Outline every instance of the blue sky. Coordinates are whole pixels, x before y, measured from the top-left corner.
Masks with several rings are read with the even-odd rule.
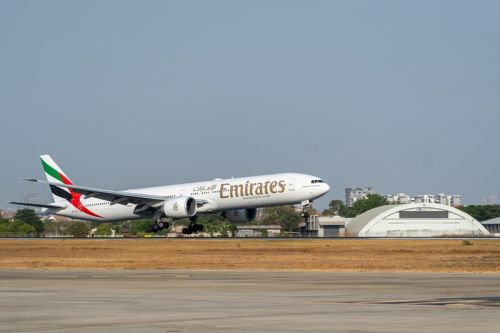
[[[372,184],[381,193],[408,192],[412,194],[442,192],[462,194],[465,203],[478,203],[486,194],[499,196],[500,52],[500,1],[114,1],[0,1],[0,108],[1,112],[0,147],[2,155],[0,207],[9,199],[21,199],[29,191],[49,199],[46,187],[18,182],[19,177],[43,177],[38,155],[49,152],[76,184],[103,188],[118,189],[236,176],[292,171],[316,174],[332,185],[332,191],[318,205],[323,208],[331,198],[344,198],[344,187]]]

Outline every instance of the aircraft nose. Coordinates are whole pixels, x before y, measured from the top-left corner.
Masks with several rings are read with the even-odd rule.
[[[324,193],[326,193],[330,190],[330,186],[326,183],[323,184],[324,188]]]

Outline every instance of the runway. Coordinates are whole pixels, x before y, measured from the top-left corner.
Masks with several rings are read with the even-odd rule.
[[[333,332],[498,332],[500,327],[500,274],[377,273],[296,272],[137,270],[69,270],[65,271],[39,270],[0,270],[0,332],[85,332],[92,331],[122,332]]]

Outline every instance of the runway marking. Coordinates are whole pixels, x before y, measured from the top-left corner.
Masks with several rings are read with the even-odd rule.
[[[416,305],[462,307],[500,307],[500,297],[473,297],[467,298],[449,298],[427,299],[407,299],[375,300],[349,301],[337,300],[339,301],[321,300],[308,302],[310,303],[333,304],[363,304],[386,305]]]
[[[45,276],[40,276],[40,278],[60,279],[65,279],[67,278],[72,279],[76,278],[80,278],[83,276],[73,275],[47,275]],[[29,278],[30,278],[30,276],[26,276]]]
[[[439,298],[435,299],[413,300],[393,300],[377,301],[372,303],[378,304],[399,305],[428,305],[441,306],[474,307],[500,307],[500,297],[465,297],[461,298]]]
[[[129,278],[161,278],[161,276],[159,275],[129,275],[125,277]]]

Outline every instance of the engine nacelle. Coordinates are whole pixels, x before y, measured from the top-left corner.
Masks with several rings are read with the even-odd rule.
[[[245,209],[233,210],[225,211],[224,213],[224,217],[230,221],[233,222],[248,222],[256,219],[257,211],[256,207],[251,209]]]
[[[170,199],[166,200],[163,205],[163,212],[167,217],[172,218],[182,218],[191,217],[197,214],[197,204],[195,199],[191,197],[177,197]]]

